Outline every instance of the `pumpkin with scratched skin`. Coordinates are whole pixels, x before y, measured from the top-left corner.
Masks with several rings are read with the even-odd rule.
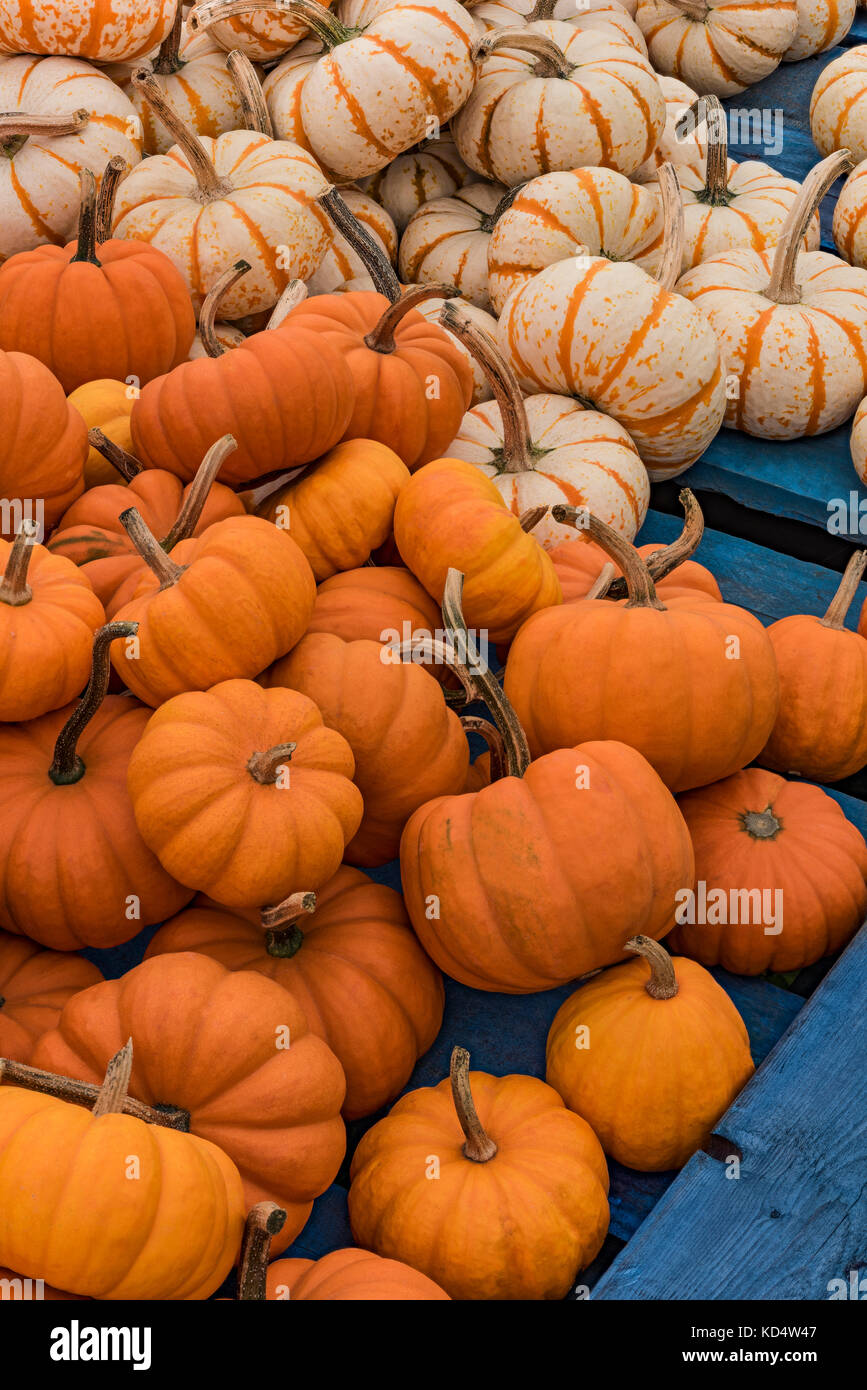
[[[55,1026],[66,1002],[76,993],[100,981],[103,977],[99,968],[78,955],[40,949],[32,940],[0,931],[0,1056],[27,1063],[35,1045],[42,1034]]]

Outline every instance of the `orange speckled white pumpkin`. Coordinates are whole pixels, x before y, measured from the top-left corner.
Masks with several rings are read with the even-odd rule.
[[[246,340],[245,334],[230,323],[215,321],[213,328],[214,336],[218,344],[226,351],[239,346]],[[188,357],[189,361],[209,356],[201,335],[198,331],[195,336]]]
[[[851,264],[863,267],[867,264],[867,160],[863,160],[848,176],[835,206],[833,220],[833,236],[837,249],[842,257]]]
[[[699,167],[705,155],[706,145],[706,126],[692,122],[689,130],[680,135],[676,130],[681,117],[698,98],[698,93],[676,78],[658,75],[658,81],[664,97],[666,106],[666,116],[664,128],[655,149],[647,161],[631,175],[632,180],[639,183],[655,180],[659,167],[666,162],[673,163],[678,170],[684,165]]]
[[[425,299],[418,306],[418,310],[425,319],[443,326],[473,371],[473,388],[471,404],[473,406],[492,399],[493,393],[490,383],[480,364],[463,343],[441,320],[441,314],[444,304],[450,303],[458,306],[465,317],[469,319],[476,329],[486,333],[493,343],[496,339],[497,321],[493,315],[461,299],[446,300],[439,298]]]
[[[398,156],[385,168],[359,181],[359,186],[382,205],[392,218],[399,232],[403,231],[413,214],[423,205],[436,199],[449,197],[466,184],[475,181],[476,175],[464,166],[451,135],[444,132],[439,139],[425,139],[410,150]]]
[[[49,242],[61,246],[76,235],[81,196],[80,172],[89,168],[99,180],[110,158],[120,155],[128,165],[136,165],[142,156],[141,127],[132,104],[115,83],[83,60],[58,57],[39,58],[18,56],[0,58],[0,111],[10,114],[0,116],[0,183],[0,260]],[[33,129],[30,134],[15,128],[18,112],[44,122],[47,117],[60,121],[53,131]]]
[[[213,39],[225,50],[239,49],[253,61],[270,61],[283,55],[307,35],[308,30],[302,19],[291,11],[288,6],[269,5],[256,7],[248,3],[239,4],[229,0],[203,0],[190,11],[195,15],[194,23],[200,31],[208,31]]]
[[[471,97],[452,123],[452,132],[464,163],[484,176],[510,187],[524,180],[555,171],[600,164],[630,175],[652,154],[665,125],[665,101],[649,61],[635,49],[603,32],[583,32],[559,21],[530,23],[522,29],[493,30],[480,41],[476,53],[483,59]]]
[[[160,45],[172,26],[178,0],[60,0],[0,0],[0,53],[32,54],[77,57],[101,62],[126,61],[138,58]]]
[[[820,153],[825,155],[842,148],[850,149],[856,161],[867,159],[867,44],[848,49],[845,54],[829,63],[820,73],[813,90],[810,107],[810,122],[812,138]]]
[[[567,23],[583,32],[603,32],[626,42],[647,57],[647,49],[643,34],[631,15],[618,0],[483,0],[470,6],[474,19],[482,32],[505,27],[518,27],[526,23],[551,20]]]
[[[464,299],[481,309],[491,308],[488,290],[488,248],[500,208],[508,193],[501,185],[477,182],[467,185],[451,197],[439,199],[424,205],[411,218],[400,241],[399,270],[403,282],[453,285]]]
[[[737,94],[773,72],[796,36],[798,24],[797,0],[639,0],[635,17],[646,38],[651,62],[659,72],[678,77],[700,92],[725,96]]]
[[[335,231],[332,241],[320,265],[307,282],[308,291],[312,295],[336,292],[352,284],[352,288],[362,288],[360,283],[363,278],[367,287],[373,287],[366,267],[357,252],[339,231]],[[355,189],[348,188],[343,191],[343,199],[356,220],[365,228],[388,261],[393,265],[397,258],[398,236],[393,221],[385,210],[367,194]]]
[[[854,468],[862,484],[867,485],[867,397],[859,405],[853,420],[850,438],[850,451]]]
[[[591,167],[542,175],[523,186],[511,206],[496,220],[488,248],[488,290],[495,313],[500,313],[510,292],[556,261],[584,252],[618,261],[633,261],[651,274],[657,267],[662,244],[663,218],[659,197],[613,170]]]
[[[857,8],[857,0],[797,0],[798,24],[795,38],[783,56],[784,63],[798,61],[826,51],[839,44],[852,27]]]

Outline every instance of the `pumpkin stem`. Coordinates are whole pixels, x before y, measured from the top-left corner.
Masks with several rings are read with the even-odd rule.
[[[491,781],[497,781],[506,775],[506,755],[505,744],[502,734],[489,720],[481,717],[464,715],[460,717],[460,722],[466,733],[474,732],[480,735],[484,740],[490,753],[491,761]]]
[[[272,140],[275,138],[274,128],[263,90],[252,63],[245,53],[238,49],[230,51],[227,58],[227,66],[231,75],[241,103],[244,125],[247,130],[258,132]]]
[[[448,299],[443,305],[439,315],[439,324],[461,342],[479,365],[490,386],[501,415],[503,434],[503,445],[500,457],[495,465],[500,473],[515,474],[528,471],[534,467],[534,447],[524,404],[524,398],[516,375],[489,335],[474,324],[469,317]]]
[[[697,98],[679,120],[684,123],[691,116],[698,124],[705,122],[707,134],[707,150],[704,188],[696,195],[699,202],[713,206],[727,206],[732,198],[728,185],[728,162],[726,114],[718,97],[712,94]]]
[[[656,281],[664,290],[671,291],[682,273],[682,264],[685,238],[683,205],[676,170],[670,162],[664,162],[657,172],[664,219],[663,236],[663,252],[655,277]]]
[[[683,12],[684,16],[699,22],[706,22],[710,7],[706,0],[669,0],[672,5]]]
[[[395,351],[395,333],[399,324],[408,312],[429,298],[440,298],[447,299],[459,297],[459,293],[454,286],[439,284],[412,285],[405,290],[397,301],[393,301],[385,311],[377,324],[365,337],[364,342],[372,350],[385,354],[389,354]]]
[[[503,28],[487,34],[478,41],[473,51],[473,57],[476,62],[482,61],[498,50],[504,48],[532,53],[537,59],[533,71],[534,77],[547,78],[569,78],[574,66],[568,60],[560,47],[551,39],[545,35],[520,28]]]
[[[180,71],[185,64],[180,58],[179,54],[183,20],[184,0],[178,0],[177,8],[172,28],[160,47],[157,56],[152,65],[152,69],[155,74],[166,76],[173,75]]]
[[[775,839],[781,830],[783,824],[774,814],[772,808],[769,804],[763,812],[745,812],[740,818],[742,826],[753,839]]]
[[[160,581],[160,589],[169,588],[176,583],[184,571],[184,567],[178,565],[172,560],[153,535],[139,512],[134,508],[129,508],[119,515],[119,519],[137,552]]]
[[[90,445],[98,451],[106,460],[112,464],[126,481],[130,482],[144,470],[143,465],[134,456],[112,441],[98,427],[93,427],[88,432],[88,438]]]
[[[249,262],[239,260],[219,277],[211,287],[202,304],[199,316],[198,330],[204,347],[209,357],[218,358],[230,349],[220,343],[215,333],[215,323],[221,298],[251,269]]]
[[[547,21],[553,19],[558,0],[536,0],[535,6],[527,16],[526,23],[534,22]]]
[[[133,72],[130,79],[133,86],[143,97],[180,147],[188,162],[196,180],[201,201],[206,204],[219,199],[231,191],[232,185],[226,180],[220,178],[214,165],[200,140],[184,123],[162,90],[153,73],[144,68],[137,68]]]
[[[115,1113],[122,1113],[129,1086],[133,1060],[133,1038],[129,1038],[126,1044],[109,1061],[99,1095],[92,1112],[95,1117]]]
[[[662,1000],[674,997],[679,992],[672,958],[658,941],[643,935],[636,935],[625,942],[625,949],[636,953],[644,958],[650,966],[650,977],[645,986],[646,991],[652,998]]]
[[[491,212],[482,216],[480,224],[480,230],[486,233],[492,233],[499,219],[512,205],[520,192],[526,187],[528,180],[524,180],[506,192]]]
[[[335,228],[344,238],[362,261],[370,276],[377,291],[382,294],[394,305],[400,301],[402,290],[400,282],[388,258],[364,226],[353,214],[336,187],[332,186],[316,199],[326,213]]]
[[[616,566],[608,560],[603,566],[592,585],[584,596],[587,599],[605,598],[610,597],[610,590],[616,575]]]
[[[820,621],[824,627],[842,630],[849,609],[853,600],[867,564],[867,550],[862,549],[857,551],[850,557],[839,586],[824,616]]]
[[[81,169],[79,177],[81,194],[78,233],[75,253],[71,258],[70,263],[87,262],[99,267],[101,264],[96,255],[96,183],[93,173],[88,169]]]
[[[585,508],[577,508],[558,503],[551,510],[552,517],[558,523],[572,526],[576,530],[585,531],[611,558],[624,575],[628,594],[627,608],[644,607],[665,611],[665,606],[657,596],[653,579],[647,565],[634,546]]]
[[[704,521],[702,510],[693,492],[687,488],[682,488],[679,494],[679,500],[684,510],[684,526],[679,536],[669,544],[648,556],[646,564],[654,585],[666,577],[689,558],[698,547],[703,535]],[[615,600],[629,596],[626,581],[622,576],[612,581],[605,597]]]
[[[297,746],[295,742],[287,742],[273,747],[263,752],[253,752],[247,763],[247,768],[254,780],[263,785],[275,785],[280,768],[290,760]]]
[[[306,299],[308,293],[306,284],[301,279],[294,279],[289,281],[273,309],[266,325],[266,330],[274,330],[280,327],[291,312]]]
[[[0,1058],[0,1084],[7,1080],[18,1087],[50,1096],[91,1109],[99,1102],[103,1087],[39,1070],[10,1059]],[[122,1104],[122,1112],[157,1126],[189,1132],[189,1114],[173,1107],[152,1107],[125,1095]]]
[[[200,520],[212,486],[226,457],[237,448],[237,440],[228,433],[214,443],[203,458],[192,481],[189,486],[182,506],[170,531],[160,544],[165,551],[171,551],[178,542],[192,537]]]
[[[77,745],[82,732],[99,708],[107,692],[111,667],[109,657],[111,645],[115,640],[134,636],[138,630],[138,622],[113,621],[98,629],[94,635],[91,676],[83,695],[59,733],[55,744],[53,760],[47,774],[55,785],[71,785],[79,781],[85,772],[85,766],[77,753]]]
[[[453,1099],[458,1118],[466,1140],[463,1149],[464,1156],[474,1162],[482,1163],[490,1161],[497,1153],[497,1145],[486,1133],[477,1114],[470,1086],[470,1055],[466,1049],[455,1045],[451,1053],[450,1076]]]
[[[312,892],[297,892],[273,907],[262,909],[260,915],[261,925],[266,935],[266,948],[270,956],[281,958],[292,958],[303,944],[304,936],[296,921],[305,913],[313,913],[316,908],[316,895]]]
[[[38,524],[31,520],[22,520],[11,548],[0,586],[0,602],[13,607],[24,606],[32,600],[32,591],[27,581],[28,572],[33,550],[33,544],[39,530]]]
[[[521,528],[525,533],[529,534],[549,512],[550,508],[547,504],[538,504],[520,514],[518,518],[519,524]]]
[[[90,111],[84,107],[72,112],[53,115],[32,115],[21,111],[0,114],[0,155],[12,159],[23,147],[31,135],[41,135],[51,138],[80,133],[87,125],[90,119]]]
[[[851,150],[843,149],[834,152],[812,168],[807,175],[786,219],[775,251],[769,284],[763,292],[765,298],[779,304],[796,304],[801,301],[802,290],[795,280],[797,260],[814,214],[826,193],[837,179],[852,168],[854,162]]]
[[[242,1243],[237,1284],[237,1299],[247,1301],[265,1301],[267,1272],[272,1238],[282,1230],[287,1218],[287,1212],[272,1201],[262,1201],[252,1208],[247,1217]]]
[[[111,235],[115,200],[118,186],[127,170],[127,164],[121,156],[113,156],[105,168],[97,199],[96,212],[95,241],[98,246],[108,240]],[[79,231],[79,244],[82,235]]]
[[[217,23],[239,15],[255,12],[267,11],[275,14],[291,16],[302,20],[328,50],[353,37],[361,31],[345,27],[326,7],[313,0],[201,0],[189,13],[187,19],[188,27],[192,33],[200,32]]]

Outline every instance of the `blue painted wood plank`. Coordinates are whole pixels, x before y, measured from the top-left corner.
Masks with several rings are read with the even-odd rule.
[[[703,1153],[695,1155],[594,1289],[594,1299],[824,1300],[830,1297],[829,1282],[867,1264],[867,1078],[861,1061],[867,1048],[867,927],[863,930],[806,1004],[778,1045],[720,1122],[717,1131],[742,1153],[739,1178],[727,1177],[727,1166]]]

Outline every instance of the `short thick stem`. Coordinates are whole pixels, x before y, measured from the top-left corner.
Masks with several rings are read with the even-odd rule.
[[[272,1201],[263,1201],[253,1207],[247,1217],[242,1244],[237,1283],[237,1299],[244,1301],[262,1301],[266,1300],[267,1274],[272,1239],[282,1230],[287,1218],[287,1212]]]
[[[480,367],[490,386],[501,415],[503,434],[503,458],[500,472],[512,474],[529,471],[533,465],[533,446],[521,388],[513,370],[490,337],[476,326],[452,301],[446,300],[439,314],[439,324],[463,344]]]
[[[178,0],[176,15],[172,28],[160,47],[157,57],[153,64],[153,73],[163,76],[169,76],[179,72],[184,65],[179,56],[181,36],[183,24],[183,13],[184,7],[183,0]]]
[[[250,59],[241,50],[233,50],[228,54],[227,65],[230,72],[240,100],[245,128],[262,134],[274,140],[274,128],[262,88]]]
[[[556,43],[545,35],[519,28],[506,28],[492,31],[479,40],[474,51],[476,61],[482,61],[498,50],[505,49],[527,52],[535,56],[534,77],[567,79],[573,70],[573,66]]]
[[[821,621],[821,625],[829,628],[843,629],[847,615],[867,565],[867,550],[861,549],[853,554],[850,558],[837,591]]]
[[[394,304],[400,301],[402,290],[400,282],[388,258],[361,222],[354,215],[336,187],[331,187],[316,200],[326,213],[335,228],[359,257],[370,275],[376,290]]]
[[[198,329],[204,347],[208,355],[213,358],[218,358],[230,349],[219,342],[215,332],[215,325],[221,301],[225,295],[251,268],[249,263],[240,259],[218,277],[203,301],[199,316]]]
[[[706,0],[668,0],[674,7],[682,11],[685,17],[701,22],[706,20],[710,8]]]
[[[129,508],[119,515],[119,519],[138,553],[159,580],[161,589],[168,588],[176,583],[185,569],[173,562],[155,538],[137,509]]]
[[[247,763],[248,770],[255,781],[263,785],[275,785],[280,770],[285,764],[289,763],[297,745],[293,742],[287,742],[273,747],[267,750],[253,753]]]
[[[518,516],[519,525],[525,533],[530,534],[534,529],[550,511],[550,506],[547,504],[540,504],[529,508]]]
[[[88,438],[90,445],[98,451],[120,474],[129,483],[144,470],[139,460],[111,440],[98,427],[93,427],[88,432]]]
[[[679,494],[679,500],[684,510],[684,526],[679,536],[668,545],[652,553],[646,561],[648,571],[655,584],[670,574],[694,554],[703,536],[704,520],[701,508],[695,496],[689,488],[682,488]],[[620,576],[610,584],[605,596],[613,601],[629,596],[626,580]]]
[[[774,814],[772,808],[769,804],[762,812],[745,812],[741,817],[741,822],[745,831],[754,839],[775,839],[782,828],[782,823]]]
[[[165,95],[153,74],[146,69],[138,68],[132,74],[131,81],[134,88],[143,96],[159,119],[168,130],[185,155],[195,178],[203,202],[215,201],[231,190],[231,185],[219,176],[215,167],[198,137],[185,125]]]
[[[91,677],[83,696],[61,730],[55,743],[53,760],[47,774],[56,785],[72,785],[84,775],[85,767],[77,752],[78,742],[86,726],[96,713],[107,693],[110,673],[110,645],[116,640],[134,636],[138,630],[138,622],[116,621],[102,626],[94,635]]]
[[[78,234],[75,254],[71,258],[71,263],[86,262],[98,267],[100,263],[96,254],[97,233],[96,228],[96,184],[93,172],[83,168],[80,172],[80,187],[81,193]]]
[[[171,551],[176,544],[193,536],[198,525],[212,486],[224,461],[237,447],[237,442],[232,435],[227,434],[215,442],[207,452],[187,490],[186,496],[173,526],[161,544],[163,550]]]
[[[683,205],[676,171],[669,161],[660,166],[657,174],[663,210],[663,252],[656,274],[657,283],[665,290],[671,291],[681,274],[685,238]]]
[[[837,178],[851,169],[853,162],[851,151],[844,149],[832,153],[809,172],[787,216],[773,259],[770,282],[764,292],[764,297],[778,304],[796,304],[801,301],[802,291],[796,280],[797,259],[814,215],[825,195]]]
[[[377,325],[364,337],[365,344],[373,350],[385,354],[391,354],[395,349],[395,334],[400,323],[407,313],[426,300],[432,298],[442,298],[447,300],[460,295],[454,286],[439,284],[426,284],[409,287],[383,314]]]
[[[47,1095],[94,1110],[104,1087],[39,1070],[10,1059],[0,1058],[0,1084],[6,1081],[21,1088]],[[124,1095],[121,1112],[160,1127],[189,1131],[189,1117],[186,1112],[170,1107],[156,1108]]]
[[[668,953],[660,943],[646,936],[639,935],[631,938],[625,943],[625,949],[641,956],[648,962],[651,972],[650,977],[645,986],[647,992],[653,999],[664,1000],[674,997],[679,992],[673,962]]]
[[[290,958],[295,955],[303,943],[304,935],[297,922],[305,914],[312,914],[316,908],[316,895],[312,892],[298,892],[273,907],[262,909],[260,916],[261,924],[266,936],[266,948],[270,956],[281,958]]]
[[[97,199],[96,212],[96,226],[95,231],[96,243],[100,245],[111,237],[114,213],[114,206],[118,187],[127,169],[127,164],[121,156],[113,156],[105,168]]]
[[[552,517],[558,523],[572,526],[576,529],[584,532],[600,546],[621,571],[625,578],[628,594],[627,607],[647,607],[665,611],[665,606],[657,597],[654,583],[647,566],[634,546],[589,511],[559,504],[552,508]]]
[[[36,537],[39,530],[37,523],[25,519],[20,524],[10,551],[2,581],[0,581],[0,603],[13,607],[24,606],[32,600],[32,591],[27,581],[30,562]]]
[[[466,1141],[463,1147],[464,1156],[473,1162],[482,1163],[490,1161],[497,1153],[497,1145],[486,1133],[477,1114],[470,1086],[470,1056],[466,1049],[456,1046],[451,1053],[450,1076],[452,1092],[456,1113]]]

